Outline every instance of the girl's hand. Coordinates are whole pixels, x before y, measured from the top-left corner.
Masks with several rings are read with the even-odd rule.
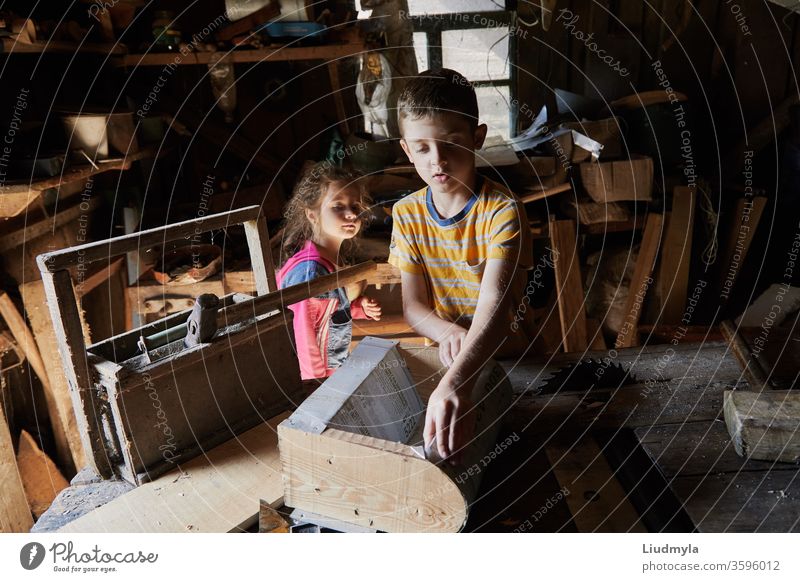
[[[381,308],[380,303],[376,300],[366,296],[364,297],[361,304],[365,314],[369,319],[376,320],[380,320],[381,316]]]

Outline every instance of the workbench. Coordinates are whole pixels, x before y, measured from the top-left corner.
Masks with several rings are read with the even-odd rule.
[[[576,354],[502,362],[509,374],[514,393],[514,403],[498,442],[512,435],[516,440],[488,463],[482,489],[472,509],[465,531],[527,532],[572,531],[692,531],[709,532],[742,531],[796,532],[800,518],[800,500],[795,482],[799,470],[796,465],[742,460],[734,451],[721,416],[723,391],[730,388],[747,389],[740,365],[724,341],[678,345],[661,345],[621,349],[613,360],[636,376],[636,382],[619,388],[559,391],[555,394],[538,393],[548,375],[577,360]],[[584,357],[607,358],[610,352],[588,352]],[[35,531],[47,531],[47,519],[35,525]],[[71,516],[82,513],[73,507]]]

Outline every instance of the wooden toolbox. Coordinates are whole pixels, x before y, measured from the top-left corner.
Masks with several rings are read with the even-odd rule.
[[[456,466],[432,457],[420,446],[425,403],[446,371],[439,360],[438,348],[400,345],[395,341],[366,337],[341,367],[287,419],[277,427],[284,484],[284,501],[287,506],[372,530],[391,532],[459,532],[466,523],[470,506],[478,498],[478,489],[488,463],[506,446],[496,441],[503,415],[511,404],[511,386],[501,366],[490,360],[479,375],[472,395],[476,424],[474,436],[463,452],[461,464]],[[399,432],[407,436],[403,443],[388,438]],[[363,406],[374,410],[358,412]],[[417,394],[404,395],[410,389]]]
[[[274,274],[266,225],[257,205],[234,211],[41,255],[38,259],[83,445],[92,468],[105,479],[117,475],[132,483],[141,484],[296,405],[302,400],[298,362],[292,347],[292,313],[285,306],[356,277],[364,278],[372,263],[318,279],[314,283],[274,292]],[[235,294],[218,299],[215,295],[201,295],[194,308],[89,346],[85,346],[70,272],[71,268],[85,269],[89,263],[110,259],[130,251],[148,248],[242,223],[247,237],[258,297]]]

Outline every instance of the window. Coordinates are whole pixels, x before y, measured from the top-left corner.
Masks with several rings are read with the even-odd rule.
[[[489,126],[488,135],[510,138],[515,117],[510,105],[513,101],[514,95],[516,41],[515,13],[506,9],[505,0],[408,0],[409,13],[414,25],[413,43],[419,71],[439,67],[451,68],[458,71],[475,84],[481,121]],[[371,11],[359,11],[359,18],[367,18]]]

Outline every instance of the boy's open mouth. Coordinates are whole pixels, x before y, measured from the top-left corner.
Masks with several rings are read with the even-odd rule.
[[[442,173],[436,173],[438,174],[433,174],[433,180],[438,183],[442,184],[446,182],[450,179],[450,176],[446,174]]]

